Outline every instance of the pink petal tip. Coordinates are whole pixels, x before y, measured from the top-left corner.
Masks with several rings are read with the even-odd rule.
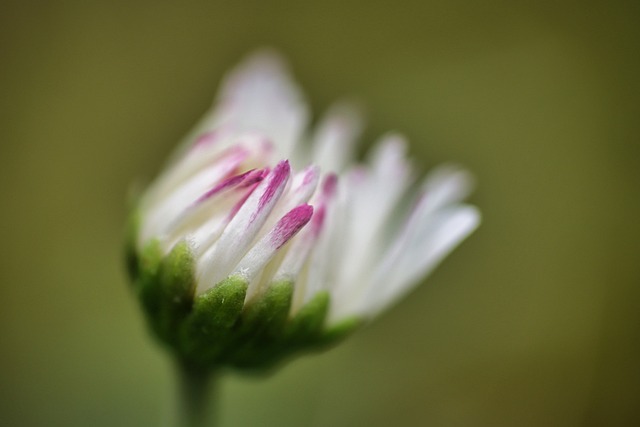
[[[305,204],[306,205],[301,205],[293,209],[280,219],[273,230],[271,243],[277,250],[286,243],[309,222],[313,214],[314,209],[311,205]]]

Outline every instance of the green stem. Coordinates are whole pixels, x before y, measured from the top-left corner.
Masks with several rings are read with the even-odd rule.
[[[179,401],[177,427],[214,427],[217,423],[215,415],[216,409],[214,399],[214,388],[217,377],[216,373],[209,370],[198,369],[180,362],[177,366],[179,386],[178,395]]]

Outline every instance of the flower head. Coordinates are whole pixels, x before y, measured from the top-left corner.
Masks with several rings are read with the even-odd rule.
[[[301,94],[276,55],[263,52],[249,58],[225,79],[217,103],[185,141],[168,166],[142,197],[134,214],[128,247],[130,269],[135,287],[155,333],[185,361],[200,366],[227,365],[252,368],[267,365],[294,351],[328,344],[379,313],[414,286],[480,223],[476,208],[461,203],[471,188],[471,177],[457,166],[442,166],[419,183],[405,155],[406,143],[401,135],[390,134],[380,139],[364,162],[353,162],[354,143],[362,127],[359,113],[350,105],[340,104],[331,109],[311,133],[307,131],[308,113]]]

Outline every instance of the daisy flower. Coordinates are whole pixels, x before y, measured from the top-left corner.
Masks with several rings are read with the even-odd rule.
[[[224,80],[217,102],[180,146],[165,169],[141,197],[132,216],[127,247],[132,282],[155,334],[186,363],[201,367],[226,366],[251,369],[267,366],[296,351],[326,346],[370,320],[416,286],[456,246],[478,226],[480,215],[476,208],[462,203],[473,183],[467,171],[452,165],[441,166],[419,181],[406,155],[407,143],[400,134],[382,136],[362,162],[353,156],[363,123],[357,110],[346,103],[334,105],[313,129],[309,131],[309,113],[303,97],[280,58],[272,52],[261,52],[246,59]]]

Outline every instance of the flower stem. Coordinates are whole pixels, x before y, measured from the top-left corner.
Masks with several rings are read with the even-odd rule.
[[[196,368],[191,365],[184,363],[177,364],[178,384],[178,412],[177,427],[213,427],[218,424],[215,415],[214,388],[217,377],[216,372]]]

